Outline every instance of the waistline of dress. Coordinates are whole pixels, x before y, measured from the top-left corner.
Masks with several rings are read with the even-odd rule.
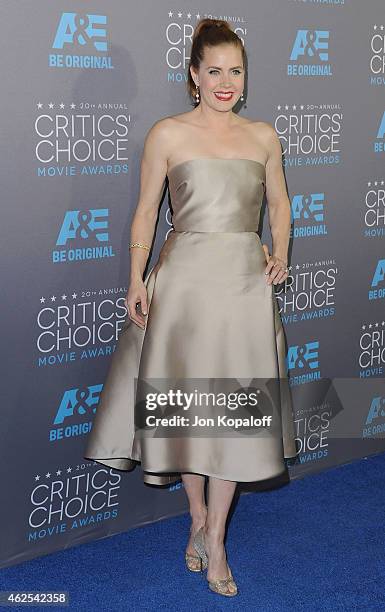
[[[258,236],[259,238],[259,236],[256,230],[218,230],[220,231],[214,230],[177,230],[173,229],[168,233],[181,233],[179,234],[188,233],[194,233],[201,234],[199,233],[208,234],[222,234],[241,233],[245,233],[254,234]]]

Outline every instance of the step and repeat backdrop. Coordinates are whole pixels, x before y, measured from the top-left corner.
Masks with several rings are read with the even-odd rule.
[[[140,162],[145,134],[158,119],[192,109],[186,86],[188,60],[195,23],[204,16],[227,19],[244,42],[249,58],[245,103],[238,110],[243,116],[272,123],[280,137],[292,216],[289,279],[275,290],[287,339],[287,361],[295,410],[298,456],[288,463],[288,474],[293,480],[385,449],[384,363],[385,359],[385,180],[385,16],[382,0],[318,2],[295,0],[164,2],[128,2],[23,0],[2,3],[1,183],[2,187],[2,297],[3,393],[1,426],[2,540],[0,564],[4,567],[187,511],[187,500],[181,483],[163,489],[144,485],[140,466],[131,472],[116,471],[82,458],[85,445],[98,405],[98,400],[126,313],[123,301],[128,288],[130,225],[138,199]],[[168,190],[162,199],[153,252],[146,271],[152,267],[172,225]],[[271,247],[267,205],[265,201],[261,239]]]

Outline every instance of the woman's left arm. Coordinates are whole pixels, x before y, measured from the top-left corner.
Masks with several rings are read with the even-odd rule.
[[[277,134],[274,128],[270,123],[266,125],[265,141],[268,152],[268,159],[266,163],[266,195],[269,213],[269,220],[272,237],[272,254],[268,262],[265,272],[268,276],[267,282],[277,284],[282,282],[288,277],[288,248],[290,236],[291,216],[289,196],[288,197],[282,163],[282,152],[281,143]]]

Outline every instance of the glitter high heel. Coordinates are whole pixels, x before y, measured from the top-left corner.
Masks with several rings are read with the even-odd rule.
[[[211,590],[219,594],[226,596],[234,596],[238,594],[237,586],[233,578],[231,570],[227,564],[228,573],[228,577],[224,579],[208,580],[208,585]],[[198,553],[201,558],[205,560],[206,568],[208,564],[207,552],[206,552],[204,542],[204,537],[203,526],[197,533],[194,539],[193,545],[195,549]],[[234,590],[229,592],[228,588],[230,585]]]
[[[193,539],[193,546],[199,556],[190,555],[192,556],[189,556],[196,560],[199,559],[199,569],[194,571],[202,571],[206,569],[208,565],[208,561],[206,553],[203,542],[203,531],[204,527],[202,526],[196,533]],[[185,554],[188,555],[188,553]],[[187,564],[187,558],[186,561]]]
[[[192,572],[199,572],[203,571],[202,561],[201,557],[197,555],[193,555],[189,553],[185,552],[185,559],[186,565],[188,570]]]
[[[204,553],[203,557],[200,553],[198,555],[194,555],[185,551],[185,559],[186,565],[189,571],[196,572],[200,572],[207,568],[207,558]],[[197,536],[197,532],[193,539],[193,545],[196,550],[195,544]]]
[[[237,586],[233,578],[231,570],[227,564],[228,572],[228,577],[224,579],[219,579],[212,581],[208,581],[209,587],[211,590],[219,594],[230,597],[238,594]],[[228,591],[229,584],[234,590],[232,591]]]

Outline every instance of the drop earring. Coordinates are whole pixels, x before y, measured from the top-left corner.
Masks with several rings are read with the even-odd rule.
[[[199,87],[200,86],[196,85],[196,92],[195,94],[196,104],[198,104],[200,100]]]
[[[244,101],[244,98],[243,93],[242,91],[240,98],[241,101]]]

